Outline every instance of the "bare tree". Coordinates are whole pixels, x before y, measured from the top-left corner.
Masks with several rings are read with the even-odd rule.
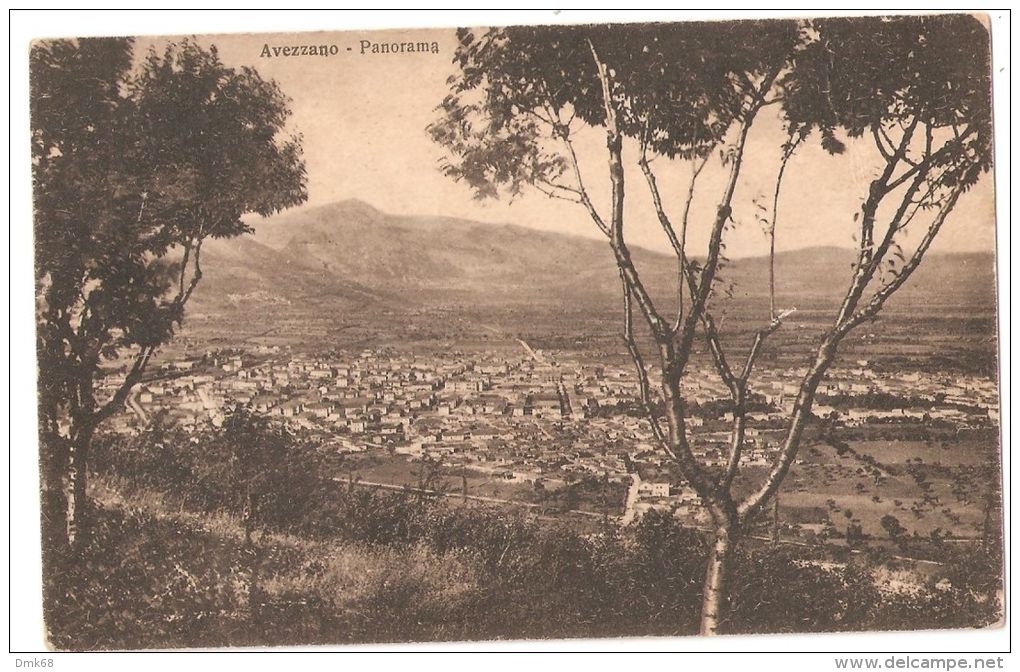
[[[493,29],[482,33],[461,29],[455,61],[460,69],[429,133],[448,150],[447,174],[470,185],[482,197],[519,193],[528,185],[553,198],[578,203],[609,242],[620,274],[623,299],[623,340],[635,366],[641,400],[654,438],[698,495],[714,525],[704,585],[700,632],[713,635],[726,627],[733,550],[775,496],[796,457],[818,387],[845,337],[857,326],[873,318],[916,269],[962,194],[990,167],[990,118],[987,31],[971,16],[820,20]],[[825,332],[803,376],[782,444],[765,478],[742,499],[733,494],[745,444],[750,383],[759,357],[790,311],[777,310],[775,292],[775,242],[782,181],[799,147],[814,135],[831,155],[843,153],[841,135],[872,144],[883,165],[852,217],[858,229],[857,260],[846,293],[831,327]],[[767,108],[778,111],[789,134],[779,149],[771,207],[757,204],[770,246],[768,313],[745,349],[725,347],[710,303],[725,259],[725,234],[735,225],[732,214],[752,128]],[[637,147],[637,165],[677,264],[677,307],[668,313],[655,303],[628,249],[625,224],[626,172],[625,148]],[[704,338],[716,372],[729,391],[733,417],[727,459],[721,471],[709,467],[692,444],[682,384],[698,338]],[[610,187],[608,214],[599,211],[585,183],[576,145],[578,130],[585,126],[604,131]],[[718,162],[726,175],[708,226],[708,247],[697,260],[687,249],[688,229],[701,174],[708,162]],[[667,212],[654,166],[661,162],[687,162],[691,178],[682,190],[679,216]],[[657,367],[647,364],[634,328],[635,310],[647,327]],[[919,241],[910,252],[900,247],[908,232],[920,229]]]

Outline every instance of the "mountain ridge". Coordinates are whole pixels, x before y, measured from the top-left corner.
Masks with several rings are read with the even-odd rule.
[[[282,225],[290,220],[322,220],[324,215],[349,217],[355,213],[376,223],[407,223],[403,228],[408,230],[435,229],[450,225],[461,225],[488,231],[507,230],[535,235],[570,239],[605,248],[605,241],[597,238],[530,227],[510,222],[485,222],[463,218],[439,215],[413,215],[388,213],[363,200],[356,198],[349,198],[328,203],[304,206],[250,223],[255,230],[253,238],[270,247],[283,247],[275,241],[287,234]],[[855,252],[853,248],[829,244],[810,246],[778,251],[777,258],[812,251]],[[968,251],[964,252],[932,252],[930,257],[951,256],[994,257],[994,251]],[[649,254],[674,259],[671,253],[652,249],[638,244],[630,244],[631,251],[641,254]],[[767,259],[768,255],[764,253],[735,258],[734,262],[746,259]]]
[[[357,198],[287,212],[252,223],[254,234],[234,239],[211,241],[204,253],[208,277],[195,296],[210,309],[235,296],[256,295],[296,304],[306,301],[320,307],[336,305],[347,311],[378,306],[457,304],[560,304],[604,306],[619,297],[619,280],[613,255],[605,241],[511,224],[492,224],[451,217],[390,215]],[[971,252],[931,254],[897,296],[898,303],[948,304],[994,310],[994,253]],[[838,300],[850,279],[855,252],[848,248],[825,246],[779,252],[776,256],[777,298],[782,305],[804,303],[828,304]],[[720,270],[719,293],[756,301],[767,295],[767,255],[734,259]],[[631,252],[647,286],[654,296],[671,301],[676,289],[676,257],[635,246]]]

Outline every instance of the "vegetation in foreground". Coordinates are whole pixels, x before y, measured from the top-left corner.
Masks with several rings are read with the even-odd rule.
[[[58,649],[78,650],[448,640],[592,637],[695,634],[698,630],[703,575],[708,549],[701,533],[682,527],[668,515],[652,512],[630,529],[609,527],[588,536],[504,510],[447,506],[445,499],[406,492],[386,493],[342,485],[321,477],[321,456],[261,418],[237,410],[222,427],[194,438],[157,422],[137,438],[106,436],[97,442],[90,498],[94,523],[88,545],[72,560],[57,551],[60,527],[51,523],[45,553],[45,610],[50,642]],[[891,565],[880,550],[834,566],[807,549],[782,546],[747,547],[736,562],[734,606],[727,631],[745,633],[871,630],[910,627],[921,629],[987,626],[1000,620],[998,548],[992,543],[988,553],[948,549],[943,565],[907,588],[876,582],[874,569]]]

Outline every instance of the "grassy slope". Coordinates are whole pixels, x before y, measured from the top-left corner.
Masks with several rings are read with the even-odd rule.
[[[704,567],[696,536],[683,535],[669,520],[639,528],[631,545],[594,541],[604,551],[582,550],[589,542],[567,535],[547,534],[520,545],[495,541],[439,551],[434,541],[373,546],[335,539],[314,540],[285,534],[268,534],[257,539],[254,550],[245,547],[240,522],[229,515],[189,512],[173,497],[138,489],[125,481],[105,476],[93,478],[91,493],[95,507],[92,541],[76,564],[46,557],[46,618],[53,647],[68,650],[331,644],[374,642],[677,635],[696,631],[699,580]],[[765,554],[737,568],[738,597],[735,616],[745,632],[878,629],[913,627],[974,627],[988,606],[955,592],[906,594],[894,600],[881,600],[864,575],[828,571],[790,558]],[[852,593],[856,604],[849,613],[842,599]],[[508,525],[510,518],[490,518],[490,525]]]
[[[156,492],[125,494],[124,484],[112,478],[95,479],[91,492],[97,506],[95,536],[88,559],[89,571],[69,572],[77,590],[61,597],[48,615],[53,646],[64,649],[146,648],[266,645],[420,640],[456,640],[497,635],[478,620],[485,591],[475,562],[452,551],[440,555],[422,545],[405,548],[372,547],[346,542],[318,542],[282,533],[258,537],[254,554],[244,550],[241,522],[227,514],[198,514],[180,509]],[[80,613],[75,607],[99,603],[107,607],[101,612]],[[258,587],[252,593],[253,573]]]

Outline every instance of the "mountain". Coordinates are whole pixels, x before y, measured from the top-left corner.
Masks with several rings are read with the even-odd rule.
[[[255,224],[254,240],[278,251],[287,263],[353,282],[362,282],[381,290],[406,294],[407,290],[424,292],[437,301],[455,295],[485,300],[486,295],[498,301],[536,299],[551,288],[564,287],[564,259],[570,260],[570,268],[598,278],[614,268],[610,251],[598,241],[550,233],[513,225],[493,225],[452,218],[398,216],[385,214],[360,201],[347,201],[288,214]]]
[[[228,241],[209,241],[202,257],[206,275],[195,297],[195,310],[208,314],[280,313],[298,321],[303,311],[336,312],[348,315],[373,311],[419,309],[431,306],[526,306],[618,307],[619,281],[611,251],[605,242],[511,225],[494,225],[453,218],[388,215],[361,201],[351,200],[317,207],[300,209],[254,223],[255,234]],[[994,256],[990,253],[931,255],[889,305],[895,310],[932,309],[940,306],[984,312],[994,310]],[[779,305],[829,307],[839,301],[850,277],[854,251],[827,246],[780,253],[776,257],[777,297]],[[721,269],[718,299],[759,304],[767,300],[767,257],[734,260]],[[672,256],[634,248],[634,260],[652,294],[667,302],[675,292],[676,262]]]

